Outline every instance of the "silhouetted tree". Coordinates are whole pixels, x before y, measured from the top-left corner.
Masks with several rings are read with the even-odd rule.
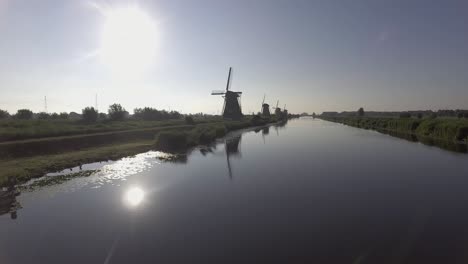
[[[316,113],[314,111],[312,115],[314,119],[315,117],[316,119]]]
[[[113,104],[109,106],[108,113],[110,119],[114,121],[119,121],[125,119],[127,113],[125,109],[119,104]]]
[[[31,110],[27,109],[21,109],[19,110],[18,110],[15,116],[15,118],[20,119],[27,120],[32,119],[33,115],[33,112]]]
[[[418,113],[417,116],[418,119],[422,119],[423,115],[422,113]]]
[[[61,112],[59,115],[59,118],[62,119],[68,119],[69,118],[69,114],[65,112]]]
[[[50,119],[50,115],[48,113],[44,112],[41,112],[37,114],[37,119],[42,120]]]
[[[82,117],[84,121],[89,123],[96,122],[98,118],[98,114],[97,110],[93,107],[87,107],[82,110]]]
[[[175,111],[168,112],[164,110],[159,111],[159,110],[153,108],[147,107],[143,108],[138,108],[134,109],[134,113],[133,117],[137,119],[144,120],[158,121],[163,120],[176,119],[180,119],[182,116],[179,112]]]
[[[103,120],[107,119],[107,114],[103,113],[99,113],[99,119]]]
[[[359,108],[357,112],[358,116],[362,117],[362,115],[363,117],[365,113],[363,108],[361,108],[363,107]]]
[[[468,112],[465,112],[463,115],[464,118],[468,118]]]
[[[0,109],[0,119],[5,119],[10,117],[10,114],[7,112],[9,111],[3,110]]]

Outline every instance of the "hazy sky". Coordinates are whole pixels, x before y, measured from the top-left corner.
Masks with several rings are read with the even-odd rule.
[[[106,110],[109,104],[119,102],[129,111],[141,105],[190,112],[218,113],[222,107],[222,97],[210,95],[210,91],[224,89],[229,65],[234,67],[233,90],[241,90],[243,111],[259,111],[262,98],[266,92],[267,101],[273,106],[278,98],[282,106],[285,102],[291,112],[337,110],[355,110],[362,106],[369,110],[404,110],[454,108],[468,108],[468,1],[434,0],[331,0],[309,1],[212,0],[107,1],[49,0],[0,0],[0,109],[6,109],[12,113],[21,107],[43,112],[44,106],[43,97],[48,96],[48,111],[79,111],[86,106],[93,106],[97,92],[99,110]],[[135,5],[154,22],[156,30],[155,54],[145,71],[129,75],[115,69],[99,58],[104,24],[107,20],[102,10],[112,10]]]

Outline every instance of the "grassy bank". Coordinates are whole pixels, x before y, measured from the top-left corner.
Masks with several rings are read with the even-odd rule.
[[[382,118],[360,117],[320,117],[323,119],[329,121],[336,122],[351,126],[368,129],[387,131],[410,134],[413,134],[421,137],[452,142],[468,142],[468,120],[451,118],[427,118],[423,119],[407,118]]]
[[[178,119],[163,121],[123,120],[125,121],[108,121],[110,120],[99,121],[95,123],[87,123],[80,120],[24,120],[11,119],[7,120],[0,120],[0,142],[19,140],[66,136],[91,134],[96,133],[111,132],[143,129],[148,128],[172,126],[185,124],[184,119]],[[195,119],[196,123],[205,123],[222,122],[221,118],[212,117],[210,118],[203,118]]]
[[[110,160],[114,160],[154,149],[173,151],[181,151],[200,144],[207,144],[231,131],[255,126],[259,126],[276,121],[275,119],[247,118],[242,121],[211,122],[202,122],[195,125],[178,125],[127,131],[99,133],[95,134],[28,140],[20,142],[5,142],[0,144],[0,153],[4,154],[0,159],[0,187],[5,183],[8,177],[15,177],[21,182],[35,177],[39,177],[49,172],[54,172],[87,163]]]

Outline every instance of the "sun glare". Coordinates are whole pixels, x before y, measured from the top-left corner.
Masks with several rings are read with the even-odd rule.
[[[115,70],[119,70],[119,74],[128,74],[141,72],[147,68],[153,61],[155,56],[157,40],[156,26],[151,17],[137,7],[126,7],[107,10],[104,13],[106,19],[101,31],[101,40],[99,52],[101,60],[106,64]]]
[[[132,207],[135,207],[139,205],[143,202],[145,194],[143,190],[142,189],[137,187],[134,187],[130,189],[125,193],[124,201],[125,199],[126,204]]]

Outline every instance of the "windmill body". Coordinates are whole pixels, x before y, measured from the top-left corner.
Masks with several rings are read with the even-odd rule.
[[[226,87],[226,91],[214,91],[213,90],[212,95],[223,95],[224,99],[223,114],[222,114],[224,118],[229,119],[235,119],[237,120],[242,118],[243,116],[241,108],[239,99],[242,93],[243,92],[237,92],[231,91],[229,90],[231,82],[232,68],[230,68],[229,71],[227,83]]]
[[[262,103],[262,111],[261,109],[262,116],[266,117],[270,117],[270,115],[269,104],[265,103],[265,99],[266,95],[264,95]]]
[[[275,110],[275,114],[278,118],[282,116],[282,112],[280,108],[278,107],[279,101],[278,99]]]

